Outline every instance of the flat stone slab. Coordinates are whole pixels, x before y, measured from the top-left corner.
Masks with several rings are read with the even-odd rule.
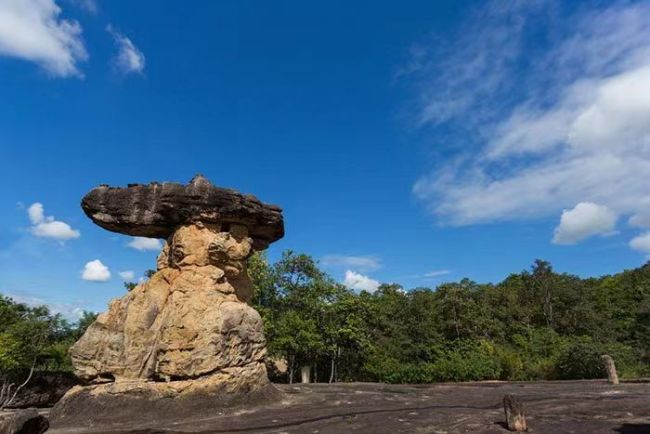
[[[186,185],[171,182],[143,184],[131,184],[126,187],[114,187],[102,185],[93,189],[82,199],[81,206],[85,213],[94,223],[108,230],[128,235],[155,238],[168,238],[179,225],[200,221],[205,223],[238,224],[246,226],[257,250],[261,250],[284,236],[284,226],[281,207],[263,203],[253,195],[245,195],[233,190],[214,186],[203,176],[197,175]]]
[[[85,433],[234,433],[238,432],[261,433],[422,433],[506,433],[502,399],[505,394],[515,395],[524,403],[529,430],[537,434],[578,433],[616,433],[637,434],[650,432],[650,383],[623,383],[614,387],[603,381],[567,381],[563,382],[492,382],[422,385],[388,385],[372,383],[342,383],[336,384],[276,385],[284,393],[282,398],[268,404],[226,408],[198,418],[176,420],[172,423],[159,424],[153,418],[145,423],[61,430],[54,427],[47,433],[60,434]]]

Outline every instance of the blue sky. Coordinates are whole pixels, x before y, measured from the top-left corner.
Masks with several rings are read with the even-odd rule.
[[[495,282],[543,257],[560,270],[584,276],[612,273],[643,264],[650,253],[650,61],[650,2],[458,1],[356,2],[240,1],[206,2],[67,0],[0,0],[0,213],[0,291],[24,302],[45,303],[71,317],[81,309],[104,310],[108,300],[124,293],[120,273],[132,271],[134,281],[154,265],[156,244],[105,231],[89,222],[78,205],[82,195],[98,184],[124,185],[131,182],[167,181],[186,182],[198,171],[219,185],[238,189],[284,207],[286,237],[268,249],[272,261],[286,249],[312,254],[333,277],[357,289],[373,289],[378,282],[399,282],[409,289],[467,277],[482,282]]]

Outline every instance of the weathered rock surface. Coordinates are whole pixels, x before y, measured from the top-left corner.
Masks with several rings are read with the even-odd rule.
[[[337,434],[346,433],[389,434],[401,433],[428,434],[439,433],[508,434],[501,400],[504,394],[516,394],[525,403],[528,428],[534,434],[597,434],[604,433],[646,434],[650,432],[650,382],[623,383],[615,387],[602,380],[589,381],[528,382],[491,382],[402,385],[371,383],[340,383],[282,384],[276,386],[283,393],[280,399],[262,402],[256,405],[234,406],[211,412],[207,411],[199,418],[192,414],[169,420],[159,420],[153,415],[145,420],[132,419],[130,424],[112,422],[87,428],[53,429],[52,434],[70,434],[219,433],[301,433]]]
[[[252,366],[226,368],[214,374],[196,379],[162,382],[127,380],[82,387],[78,386],[71,389],[63,400],[52,409],[50,417],[55,428],[72,427],[90,431],[90,427],[119,426],[127,428],[144,424],[172,424],[176,421],[191,418],[202,418],[222,412],[225,408],[244,404],[248,406],[277,400],[281,395],[273,385],[259,380],[266,376],[266,371],[259,365]]]
[[[260,202],[255,196],[242,194],[233,190],[213,186],[204,176],[198,175],[188,184],[169,183],[132,184],[125,188],[118,188],[102,185],[89,192],[82,200],[81,204],[84,211],[96,224],[108,230],[129,235],[156,238],[168,238],[177,226],[198,221],[206,223],[219,223],[223,225],[230,223],[242,224],[248,227],[249,233],[254,242],[256,250],[262,249],[284,236],[284,228],[281,208]]]
[[[41,434],[48,430],[49,426],[49,422],[44,416],[40,415],[36,409],[30,408],[31,409],[17,410],[0,414],[0,434]]]
[[[282,217],[277,208],[271,209],[250,198],[237,202],[242,196],[230,191],[227,197],[203,178],[195,178],[188,187],[170,184],[130,187],[126,189],[98,188],[84,198],[84,209],[101,225],[126,233],[142,235],[141,229],[167,224],[167,241],[157,260],[157,272],[147,281],[137,286],[122,298],[111,302],[108,312],[102,313],[70,351],[75,374],[91,385],[72,389],[52,411],[52,420],[59,424],[80,423],[84,420],[93,423],[116,417],[136,416],[152,412],[161,415],[182,414],[202,408],[215,408],[245,399],[267,397],[274,393],[268,379],[265,364],[266,351],[261,316],[247,304],[252,295],[252,285],[247,273],[247,260],[257,247],[262,247],[279,236],[277,230],[282,229]],[[251,235],[251,229],[257,231],[258,244]],[[225,197],[231,198],[234,203],[229,209]],[[264,209],[274,216],[267,219]],[[91,214],[90,208],[102,210]]]

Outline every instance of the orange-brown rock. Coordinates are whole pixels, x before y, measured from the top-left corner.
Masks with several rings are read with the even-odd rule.
[[[251,238],[250,220],[235,221],[232,213],[224,224],[213,217],[204,222],[198,218],[188,219],[172,228],[157,261],[157,271],[149,280],[137,286],[123,297],[112,301],[107,312],[100,314],[70,351],[75,374],[90,384],[71,390],[55,408],[52,415],[55,420],[68,420],[90,401],[101,402],[102,408],[122,408],[128,400],[130,408],[151,408],[163,402],[158,398],[171,396],[179,402],[193,403],[202,399],[212,400],[216,405],[258,393],[268,397],[270,386],[264,362],[266,351],[261,317],[248,303],[252,295],[252,285],[247,273],[247,261],[256,246],[265,246]],[[264,229],[256,226],[258,235]]]

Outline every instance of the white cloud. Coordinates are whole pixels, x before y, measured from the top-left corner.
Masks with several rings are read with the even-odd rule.
[[[639,209],[636,214],[632,215],[629,220],[629,224],[632,226],[644,228],[650,228],[650,198],[645,201],[649,203],[639,203]]]
[[[650,232],[646,232],[637,236],[631,240],[629,244],[632,249],[645,253],[650,255]]]
[[[159,239],[140,237],[134,237],[132,241],[128,243],[128,246],[141,251],[150,250],[158,250],[162,249],[162,244]]]
[[[5,294],[16,302],[25,304],[31,307],[45,306],[54,314],[60,314],[70,321],[78,321],[83,315],[83,311],[86,310],[81,303],[70,303],[50,302],[42,298],[30,295],[16,294]]]
[[[37,202],[31,205],[27,210],[28,216],[32,224],[30,230],[32,234],[38,237],[51,238],[63,241],[80,237],[80,232],[71,228],[68,224],[61,221],[57,221],[52,216],[45,217],[43,205]]]
[[[370,256],[357,256],[335,255],[326,255],[321,258],[321,262],[324,266],[335,267],[353,268],[361,270],[375,270],[381,268],[381,263],[378,258]]]
[[[61,77],[76,76],[82,75],[78,68],[78,63],[87,60],[87,55],[81,35],[83,30],[77,21],[60,18],[61,10],[54,0],[0,0],[0,55],[18,58],[36,63],[53,75]]]
[[[588,202],[584,202],[577,204],[572,210],[564,210],[561,216],[559,225],[555,228],[553,240],[554,244],[574,244],[580,241],[595,235],[607,235],[613,233],[615,229],[617,218],[616,214],[607,207]]]
[[[119,72],[125,75],[132,73],[142,74],[144,70],[146,62],[144,54],[137,48],[129,38],[113,29],[111,25],[107,26],[107,31],[113,36],[118,51],[117,52],[114,58],[114,65]]]
[[[95,0],[66,0],[70,3],[92,14],[96,14],[98,10],[98,8],[97,4]]]
[[[436,271],[431,271],[423,274],[423,277],[429,278],[438,277],[444,275],[450,274],[451,272],[451,270],[434,270]]]
[[[35,225],[40,223],[44,221],[44,209],[42,203],[33,203],[28,209],[28,215],[31,223]]]
[[[343,283],[346,287],[357,290],[364,290],[368,292],[372,293],[376,291],[380,284],[379,282],[369,277],[353,271],[347,270],[345,273],[345,277]]]
[[[111,279],[111,275],[110,270],[98,259],[91,261],[86,264],[82,273],[82,279],[84,280],[96,282],[105,282]]]
[[[582,202],[598,203],[618,215],[628,215],[632,225],[647,225],[650,196],[646,180],[650,178],[650,26],[650,3],[619,2],[605,9],[580,10],[564,20],[549,21],[554,7],[563,7],[560,3],[534,2],[494,3],[488,7],[488,13],[478,13],[482,20],[469,23],[471,38],[462,38],[445,53],[426,52],[410,76],[416,76],[423,89],[419,120],[434,126],[442,124],[453,134],[444,134],[446,145],[440,151],[455,153],[454,161],[438,167],[417,181],[412,190],[443,224],[464,225],[547,217]],[[554,29],[552,46],[540,49],[539,38],[527,39],[529,35]],[[565,230],[560,228],[555,240],[562,242]]]
[[[118,272],[119,276],[125,281],[133,281],[135,277],[135,275],[134,271],[128,270],[124,270],[126,271],[122,271]]]

